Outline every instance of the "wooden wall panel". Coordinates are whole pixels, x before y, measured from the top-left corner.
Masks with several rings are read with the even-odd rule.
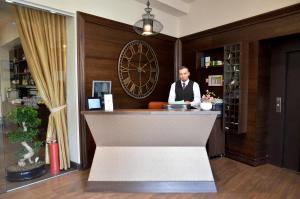
[[[242,71],[243,75],[242,82],[242,94],[243,100],[242,111],[246,114],[245,123],[246,134],[238,135],[226,134],[226,155],[230,157],[247,163],[253,165],[257,165],[265,162],[267,157],[266,150],[266,132],[267,134],[266,124],[267,120],[264,107],[266,100],[263,103],[261,99],[267,97],[263,90],[269,88],[265,84],[268,78],[267,71],[260,68],[262,65],[261,57],[266,55],[260,52],[260,40],[299,33],[300,33],[300,3],[292,6],[229,24],[201,32],[181,38],[182,44],[182,56],[183,64],[191,68],[192,75],[197,75],[192,71],[195,66],[195,56],[196,52],[219,47],[232,43],[241,43],[243,47],[242,50]],[[191,78],[197,79],[195,76]]]
[[[92,80],[112,80],[112,91],[114,103],[114,108],[147,108],[149,101],[167,101],[170,87],[174,77],[174,47],[176,39],[165,35],[160,34],[156,36],[148,37],[143,37],[138,35],[133,31],[132,26],[79,12],[77,15],[78,21],[78,63],[79,85],[79,91],[80,97],[79,101],[80,111],[85,110],[86,97],[92,96]],[[119,82],[117,69],[118,65],[118,59],[121,51],[126,44],[133,40],[142,40],[148,43],[154,50],[158,60],[160,72],[158,82],[155,89],[151,95],[145,99],[137,100],[127,95]],[[81,114],[80,119],[81,151],[81,161],[84,168],[88,168],[92,160],[95,146],[93,142],[92,137],[82,115]]]

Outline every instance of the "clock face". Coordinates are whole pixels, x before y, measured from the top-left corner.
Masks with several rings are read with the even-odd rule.
[[[155,53],[149,44],[143,41],[138,40],[134,40],[126,44],[122,51],[119,58],[118,67],[118,74],[120,82],[123,88],[128,95],[132,97],[137,99],[141,99],[145,98],[151,94],[155,88],[158,80],[159,74],[159,68],[157,59]]]

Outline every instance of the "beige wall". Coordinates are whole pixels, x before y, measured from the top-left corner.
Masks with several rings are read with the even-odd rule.
[[[84,12],[109,19],[121,22],[132,25],[138,20],[141,19],[141,16],[144,12],[145,5],[135,0],[29,0],[26,2],[30,2],[54,8],[73,13],[76,13],[76,11],[80,11]],[[155,18],[162,22],[165,26],[162,32],[165,34],[177,37],[179,31],[178,26],[178,18],[164,12],[154,8],[152,12],[155,16]]]
[[[300,3],[300,0],[205,0],[205,4],[203,0],[195,0],[190,6],[190,11],[188,15],[179,18],[179,35],[180,37],[195,33],[222,25],[264,13],[284,7],[288,6],[293,4]]]

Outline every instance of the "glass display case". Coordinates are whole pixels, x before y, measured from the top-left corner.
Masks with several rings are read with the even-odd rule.
[[[224,131],[227,132],[238,134],[240,133],[239,128],[240,118],[239,120],[240,114],[240,44],[232,44],[224,46],[224,97],[223,95],[224,100],[223,109],[224,107],[223,113],[224,113],[223,117],[224,123]]]

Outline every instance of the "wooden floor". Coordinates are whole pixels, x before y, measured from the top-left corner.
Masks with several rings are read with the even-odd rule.
[[[142,198],[151,199],[157,198],[164,199],[195,199],[214,199],[218,198],[227,199],[246,199],[250,198],[261,199],[293,199],[300,199],[300,174],[295,172],[273,166],[269,164],[257,167],[253,167],[225,158],[211,160],[212,169],[217,183],[218,193],[202,194],[170,194],[116,193],[91,193],[85,192],[85,188],[88,175],[88,171],[78,171],[53,179],[25,188],[4,194],[0,194],[0,198],[42,199],[51,198],[55,199],[62,198],[79,199],[86,198],[95,199],[99,198],[104,199],[109,198],[124,199],[138,199]]]

